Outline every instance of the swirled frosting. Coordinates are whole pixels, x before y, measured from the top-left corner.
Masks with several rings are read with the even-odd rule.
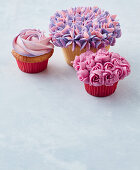
[[[21,55],[30,57],[34,57],[38,56],[43,55],[50,52],[54,47],[54,46],[51,42],[50,44],[51,37],[46,37],[44,32],[36,29],[27,29],[23,30],[14,38],[13,43],[13,47],[16,52]]]
[[[95,53],[88,51],[84,53],[83,52],[80,56],[76,56],[74,61],[73,62],[73,66],[77,72],[78,79],[82,81],[86,84],[89,84],[95,86],[99,86],[103,85],[110,86],[114,84],[116,82],[122,79],[130,74],[130,65],[125,58],[122,57],[117,53],[110,52],[105,49],[100,49]]]
[[[76,45],[78,45],[81,49],[85,48],[90,49],[90,47],[97,48],[102,48],[108,45],[114,46],[117,37],[118,39],[121,35],[121,31],[119,22],[116,19],[116,15],[111,15],[108,11],[102,10],[97,7],[77,7],[67,10],[57,11],[50,19],[50,23],[49,28],[52,38],[53,44],[59,47],[66,47],[71,44],[72,44],[72,50],[74,50]]]

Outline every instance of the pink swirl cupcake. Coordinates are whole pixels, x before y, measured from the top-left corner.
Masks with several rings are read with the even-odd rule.
[[[100,49],[95,53],[88,51],[84,53],[83,52],[80,56],[76,56],[74,62],[73,61],[73,66],[77,72],[78,79],[84,82],[86,91],[90,94],[94,96],[98,96],[101,97],[110,95],[114,93],[116,89],[118,82],[118,81],[123,79],[130,74],[130,65],[126,60],[126,59],[122,57],[117,53],[109,52],[105,49]]]
[[[52,55],[54,51],[54,46],[51,42],[50,44],[51,37],[46,37],[44,32],[34,29],[27,29],[23,30],[14,38],[13,43],[13,48],[12,53],[13,55],[16,59],[19,69],[24,72],[29,73],[37,73],[42,71],[47,68],[48,60]]]
[[[72,65],[71,61],[75,60],[75,56],[87,51],[88,50],[95,52],[99,49],[104,48],[108,50],[110,46],[114,46],[115,42],[117,37],[118,39],[121,35],[121,31],[119,22],[116,18],[116,15],[111,15],[108,11],[102,10],[99,8],[95,6],[96,7],[77,7],[66,10],[58,11],[50,18],[50,25],[49,27],[52,38],[52,41],[54,45],[62,48],[66,61],[69,65]]]

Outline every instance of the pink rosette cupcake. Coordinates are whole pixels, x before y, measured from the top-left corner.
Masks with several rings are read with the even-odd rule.
[[[110,52],[105,49],[100,49],[95,53],[88,51],[84,53],[83,52],[80,56],[76,56],[73,65],[74,68],[77,72],[78,79],[84,82],[86,91],[90,94],[94,96],[98,96],[101,97],[110,95],[114,93],[116,89],[118,82],[118,81],[123,79],[130,74],[130,65],[126,60],[126,59],[122,57],[117,53]]]
[[[13,43],[13,48],[12,53],[13,55],[16,59],[19,69],[24,72],[29,73],[37,73],[42,71],[47,68],[48,60],[52,55],[54,51],[54,46],[51,42],[50,44],[51,37],[46,37],[45,33],[42,31],[35,29],[26,29],[24,30],[23,30],[14,38]]]
[[[95,6],[96,7],[77,7],[66,10],[58,11],[50,18],[50,25],[49,27],[52,38],[52,41],[54,45],[62,48],[63,50],[66,61],[69,65],[72,65],[71,61],[75,60],[75,56],[87,51],[88,50],[95,52],[99,49],[104,48],[108,50],[110,46],[114,46],[115,42],[116,42],[116,38],[118,38],[121,36],[121,32],[120,25],[117,19],[116,20],[116,15],[111,15],[108,11],[102,10],[99,8]]]

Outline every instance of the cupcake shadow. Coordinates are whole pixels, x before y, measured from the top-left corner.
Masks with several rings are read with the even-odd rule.
[[[76,80],[76,73],[72,66],[67,65],[66,63],[62,65],[61,63],[61,65],[54,63],[49,63],[47,69],[46,69],[43,71],[37,74],[36,75],[40,77],[40,80],[45,81],[49,80],[53,81],[54,80],[60,82],[67,81],[71,81],[75,78]]]
[[[116,90],[112,95],[105,97],[99,98],[99,100],[103,102],[104,101],[107,105],[107,103],[111,105],[114,105],[114,108],[118,107],[133,108],[137,107],[139,104],[140,95],[137,88],[132,85],[134,84],[130,83],[126,82],[128,81],[120,81],[118,84],[118,86]]]

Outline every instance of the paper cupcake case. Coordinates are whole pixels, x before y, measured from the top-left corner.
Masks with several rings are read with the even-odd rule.
[[[88,84],[84,84],[85,88],[87,92],[88,93],[93,96],[99,97],[103,97],[108,96],[114,93],[117,87],[118,82],[115,83],[111,86],[104,86],[106,85],[98,86],[93,86]]]
[[[49,58],[51,57],[54,51],[55,50],[51,50],[51,52],[47,53],[47,54],[35,57],[28,57],[20,55],[13,50],[12,49],[12,53],[16,60],[19,68],[22,71],[28,73],[38,73],[46,69],[47,67]]]
[[[24,72],[29,73],[37,73],[41,72],[47,68],[48,63],[48,59],[44,61],[35,63],[27,63],[20,61],[16,59],[19,69]]]
[[[73,52],[72,49],[72,45],[70,45],[66,48],[62,48],[64,55],[66,61],[68,65],[72,66],[73,64],[72,63],[74,60],[76,55],[77,56],[78,56],[83,53],[87,51],[87,49],[85,48],[81,50],[79,46],[76,46]],[[97,49],[95,48],[91,48],[90,50],[95,53],[96,51],[97,53]],[[110,46],[106,46],[106,49],[109,50]]]

